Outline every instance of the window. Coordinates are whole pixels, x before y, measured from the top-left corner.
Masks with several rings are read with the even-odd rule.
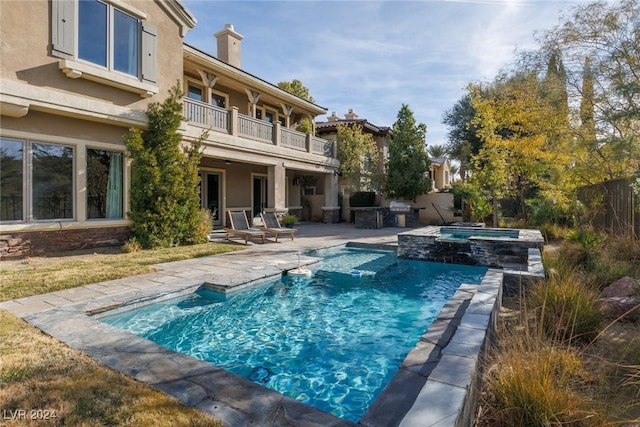
[[[104,67],[138,77],[139,49],[139,23],[137,19],[97,0],[80,0],[78,8],[78,57],[82,59]]]
[[[202,101],[204,100],[203,95],[203,89],[194,85],[190,84],[189,83],[187,92],[187,96],[189,99],[193,99],[198,101]]]
[[[269,123],[275,123],[277,120],[278,114],[277,112],[267,108],[263,106],[256,106],[256,118],[262,120],[263,120]]]
[[[128,5],[119,2],[117,8],[109,0],[51,0],[51,54],[64,59],[60,65],[61,70],[71,78],[82,77],[149,96],[157,92],[156,84],[157,80],[157,29],[143,21],[147,15]],[[140,86],[140,81],[148,84]],[[129,80],[130,76],[136,80]]]
[[[32,147],[32,198],[33,220],[61,219],[73,219],[73,148],[65,146],[33,142]]]
[[[214,93],[212,93],[211,98],[211,104],[217,106],[217,107],[226,108],[227,103],[227,99],[226,96],[221,95]]]
[[[16,140],[1,138],[0,143],[0,195],[0,221],[11,221],[48,220],[59,219],[72,219],[74,210],[74,149],[68,146],[38,142]]]
[[[123,218],[123,154],[119,152],[115,152],[95,149],[87,149],[87,219],[98,219],[102,218],[117,219]]]
[[[265,110],[265,121],[269,122],[270,123],[274,123],[274,119],[276,115],[277,114],[269,110]]]
[[[0,221],[19,221],[23,220],[23,169],[24,151],[23,142],[2,138],[0,140]]]
[[[107,18],[108,10],[107,5],[98,1],[82,0],[79,3],[78,45],[78,57],[87,61],[106,67],[108,66],[107,59],[108,33]]]

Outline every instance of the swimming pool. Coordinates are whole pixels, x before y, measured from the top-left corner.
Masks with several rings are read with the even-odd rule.
[[[394,252],[342,248],[317,253],[323,260],[314,269],[314,276],[309,280],[287,277],[226,296],[206,290],[181,298],[154,304],[100,319],[105,322],[158,343],[166,347],[215,364],[267,387],[350,421],[357,421],[395,373],[401,362],[461,283],[479,283],[487,268],[453,265],[397,259]]]

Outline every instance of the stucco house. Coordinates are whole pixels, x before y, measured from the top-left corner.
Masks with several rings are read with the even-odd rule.
[[[362,119],[351,109],[341,118],[334,112],[324,121],[315,122],[316,130],[316,134],[325,139],[332,141],[337,141],[337,129],[339,125],[346,125],[350,126],[357,125],[361,126],[363,132],[371,135],[375,141],[379,155],[378,170],[383,173],[384,167],[384,163],[388,156],[389,141],[392,136],[391,129],[385,126],[378,126],[370,122],[366,119]],[[340,182],[340,191],[345,195],[349,190],[345,183]]]
[[[451,188],[451,162],[449,158],[445,156],[440,156],[442,157],[430,158],[430,177],[432,181],[433,191],[442,191]]]
[[[450,170],[451,164],[448,157],[430,158],[429,176],[432,181],[432,190],[427,194],[419,196],[412,206],[419,208],[419,221],[423,224],[441,223],[444,216],[447,222],[453,221],[453,195],[446,193],[441,193],[451,187],[450,182]],[[334,112],[324,121],[316,123],[316,133],[323,138],[339,143],[337,139],[337,126],[342,125],[360,125],[365,133],[371,134],[377,145],[379,156],[379,170],[383,171],[385,162],[388,157],[389,143],[393,137],[392,129],[387,126],[378,126],[360,117],[350,108],[348,112],[343,119]],[[348,201],[350,189],[348,185],[340,183],[340,191],[345,197],[343,213],[343,220],[350,220]],[[379,201],[380,206],[387,207],[391,202],[383,197]]]
[[[0,2],[0,114],[0,253],[1,257],[119,244],[128,238],[127,210],[131,168],[126,157],[123,138],[131,127],[145,129],[147,122],[145,111],[149,103],[163,101],[177,81],[183,82],[185,119],[181,131],[187,144],[209,129],[200,167],[202,206],[212,210],[216,227],[225,225],[227,211],[245,209],[255,214],[264,210],[299,213],[301,209],[300,176],[316,176],[315,193],[323,198],[323,221],[338,221],[335,143],[294,130],[304,116],[313,123],[317,115],[325,114],[327,109],[286,92],[241,68],[241,35],[229,24],[212,37],[211,46],[194,47],[184,44],[183,36],[197,24],[194,15],[178,0],[139,1],[127,0],[44,0]]]

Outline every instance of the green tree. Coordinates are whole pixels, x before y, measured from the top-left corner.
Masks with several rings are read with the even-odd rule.
[[[446,156],[447,155],[447,151],[445,146],[443,145],[432,145],[427,147],[427,151],[429,155],[433,158],[437,158]]]
[[[131,129],[125,139],[128,154],[132,162],[132,178],[129,217],[132,221],[131,234],[144,248],[167,247],[205,242],[211,224],[206,222],[207,214],[200,206],[198,166],[201,158],[201,145],[206,133],[189,146],[182,148],[182,137],[178,132],[182,117],[182,95],[179,83],[170,90],[169,97],[162,103],[152,103],[147,107],[148,130]]]
[[[577,169],[576,179],[600,180],[622,176],[629,176],[640,167],[640,25],[640,5],[638,0],[622,0],[618,2],[600,1],[576,7],[566,21],[546,34],[543,49],[561,49],[567,66],[568,86],[575,105],[580,105],[580,111],[575,114],[582,119],[574,122],[575,132],[577,136],[575,151],[590,154],[587,158],[579,160],[590,166],[593,172],[583,177],[585,168]],[[593,135],[594,129],[596,133],[595,141]]]
[[[448,136],[448,142],[446,146],[446,150],[452,158],[458,160],[460,164],[460,177],[463,182],[466,178],[469,169],[472,156],[477,155],[483,143],[477,135],[478,130],[473,122],[476,113],[471,101],[470,93],[467,93],[450,109],[443,114],[442,123],[449,127]]]
[[[314,98],[310,95],[309,90],[299,79],[295,79],[290,82],[286,81],[282,81],[277,84],[279,88],[284,90],[301,98],[310,102],[314,102]]]
[[[359,124],[339,124],[337,127],[337,136],[338,150],[337,155],[340,162],[340,171],[343,177],[352,188],[356,191],[372,189],[377,181],[376,177],[378,169],[378,152],[376,143],[371,134],[363,132],[363,127]]]
[[[507,196],[517,196],[521,211],[526,219],[526,198],[537,191],[545,188],[551,178],[560,175],[555,171],[567,162],[567,158],[556,152],[560,143],[557,135],[562,135],[562,123],[566,123],[566,118],[559,117],[565,109],[559,107],[555,97],[545,96],[545,83],[533,72],[524,72],[510,76],[502,74],[491,86],[471,85],[470,90],[476,114],[474,121],[483,144],[479,154],[473,157],[473,180],[488,190],[494,201],[494,214],[497,214],[497,200]],[[494,215],[494,226],[498,221]]]
[[[389,198],[399,198],[407,200],[415,200],[417,196],[427,193],[431,188],[432,184],[428,174],[430,163],[427,156],[425,145],[425,141],[427,129],[423,123],[416,124],[413,114],[408,105],[403,104],[392,127],[393,137],[389,144],[389,155],[386,165],[386,169],[382,192]]]

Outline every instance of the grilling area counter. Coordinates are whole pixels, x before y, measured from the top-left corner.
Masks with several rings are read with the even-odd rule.
[[[419,210],[424,208],[415,208],[411,206],[409,201],[392,201],[389,207],[351,207],[350,209],[354,214],[355,228],[370,229],[376,229],[386,227],[407,227],[412,228],[419,227]]]

